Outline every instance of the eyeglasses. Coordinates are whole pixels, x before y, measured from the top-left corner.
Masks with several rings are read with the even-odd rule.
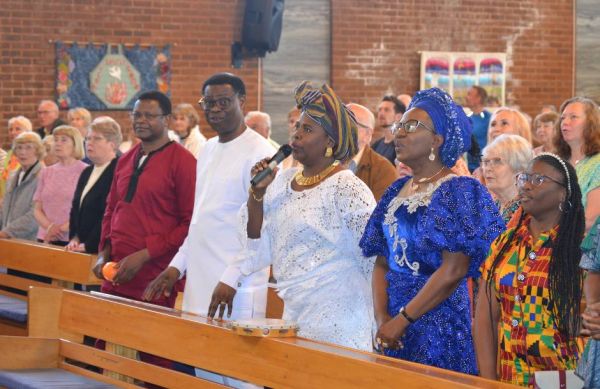
[[[210,110],[217,105],[220,110],[224,110],[230,107],[233,101],[233,98],[238,94],[233,94],[235,95],[227,97],[223,97],[216,99],[210,99],[203,96],[197,103],[205,110]]]
[[[164,114],[154,114],[147,112],[130,112],[129,115],[131,119],[135,121],[139,120],[143,118],[148,121],[150,121],[156,118],[164,116],[168,116]]]
[[[538,186],[542,185],[545,181],[551,181],[564,187],[566,187],[566,185],[548,176],[535,173],[532,174],[524,172],[521,172],[516,175],[516,183],[517,187],[521,188],[528,182],[534,186]]]
[[[25,144],[19,144],[15,145],[14,150],[17,151],[21,150],[26,151],[31,151],[36,149],[36,147],[32,144],[27,143]]]
[[[38,110],[37,113],[39,115],[46,115],[51,113],[53,111],[45,110]]]
[[[424,123],[418,120],[409,120],[405,122],[394,122],[391,128],[392,134],[397,134],[401,129],[405,135],[407,134],[416,132],[418,127],[421,126],[425,128],[435,134],[435,130],[430,127]]]
[[[95,142],[99,142],[105,140],[106,138],[102,137],[104,136],[94,135],[87,135],[85,139],[87,143]]]
[[[493,158],[487,159],[483,158],[480,160],[482,168],[483,167],[488,167],[493,168],[498,167],[504,164],[504,163],[501,158]]]

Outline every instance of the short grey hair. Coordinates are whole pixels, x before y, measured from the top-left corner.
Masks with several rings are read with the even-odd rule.
[[[19,116],[13,117],[8,120],[8,127],[12,126],[14,122],[15,123],[16,123],[23,127],[25,131],[32,131],[32,124],[30,120],[26,117],[21,115]]]
[[[56,112],[57,113],[59,112],[59,108],[57,104],[52,100],[43,100],[39,103],[38,107],[43,105],[47,105],[51,107],[52,111]]]
[[[512,134],[502,134],[496,138],[484,148],[482,153],[484,157],[490,153],[495,153],[516,173],[526,169],[534,156],[531,144],[526,139],[521,136]]]
[[[109,142],[113,142],[117,150],[120,145],[123,139],[120,126],[114,119],[108,116],[100,116],[93,120],[90,126],[91,131],[96,132],[100,134]]]
[[[244,121],[246,121],[252,118],[256,117],[260,118],[267,124],[267,128],[268,128],[270,132],[271,128],[271,119],[270,115],[264,112],[258,111],[251,111],[246,114]]]

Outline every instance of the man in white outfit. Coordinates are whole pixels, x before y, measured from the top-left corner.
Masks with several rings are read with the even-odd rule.
[[[144,297],[149,300],[159,294],[169,295],[176,281],[186,273],[187,277],[182,310],[205,316],[207,315],[212,292],[219,281],[228,282],[223,278],[226,267],[235,261],[242,248],[238,235],[238,214],[241,207],[247,200],[251,177],[251,167],[260,160],[271,155],[276,151],[264,137],[246,127],[244,123],[245,86],[241,79],[231,73],[217,73],[206,80],[202,88],[203,97],[200,101],[208,123],[219,135],[209,140],[198,158],[197,167],[194,210],[187,237],[168,267],[146,289]],[[265,316],[267,288],[269,269],[265,268],[239,281],[230,319],[261,318]],[[196,375],[230,386],[243,387],[248,384],[236,380],[196,369]]]

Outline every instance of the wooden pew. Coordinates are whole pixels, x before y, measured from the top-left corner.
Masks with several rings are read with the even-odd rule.
[[[100,285],[101,281],[95,277],[91,271],[96,262],[96,256],[88,254],[68,252],[61,247],[54,246],[16,239],[0,239],[0,267],[8,268],[51,278],[51,285],[3,273],[0,273],[0,287],[21,291],[24,295],[18,294],[5,289],[0,290],[0,334],[21,335],[27,335],[27,292],[30,286],[48,286],[73,288],[75,283],[83,285]]]
[[[66,340],[64,335],[83,334],[257,384],[277,388],[380,388],[401,386],[405,389],[418,388],[508,388],[513,386],[458,373],[300,338],[258,338],[239,336],[226,328],[226,323],[169,309],[160,308],[119,298],[115,299],[66,290],[53,292],[59,302],[51,305],[56,311],[53,315],[46,312],[48,322],[31,333],[38,338],[0,337],[5,353],[0,353],[0,369],[18,369],[40,367],[56,367],[85,376],[124,387],[128,385],[78,367],[73,360],[124,374],[143,381],[172,388],[219,387],[191,376],[120,357]],[[16,359],[5,357],[18,350],[31,350]],[[36,303],[37,288],[32,288],[32,304]]]

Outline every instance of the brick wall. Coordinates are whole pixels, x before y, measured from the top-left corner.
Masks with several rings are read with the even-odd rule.
[[[415,93],[419,82],[419,50],[442,51],[491,51],[508,52],[507,98],[533,116],[543,104],[559,105],[561,101],[571,96],[573,88],[573,0],[504,0],[497,2],[482,0],[369,0],[331,0],[332,57],[331,82],[345,100],[352,100],[374,108],[383,93]],[[20,113],[29,116],[37,127],[35,112],[37,103],[42,99],[54,96],[54,47],[48,40],[151,44],[161,46],[171,42],[173,62],[172,95],[174,103],[198,101],[200,85],[207,76],[217,71],[230,70],[230,43],[240,39],[244,0],[121,0],[117,1],[51,0],[41,1],[3,0],[0,14],[0,144],[6,144],[6,120]],[[246,80],[248,91],[248,109],[256,109],[258,102],[258,65],[256,60],[245,60],[243,69],[234,71]],[[94,112],[94,115],[108,114],[118,119],[128,132],[130,125],[125,112]]]
[[[40,100],[46,98],[54,98],[55,53],[53,45],[48,40],[113,43],[135,43],[161,46],[172,43],[172,99],[174,104],[185,102],[195,104],[199,97],[199,91],[203,81],[211,74],[218,71],[230,71],[230,46],[233,40],[240,40],[244,0],[111,0],[107,1],[63,0],[30,1],[24,0],[3,0],[0,12],[0,143],[6,146],[7,136],[6,131],[8,118],[21,114],[27,116],[38,127],[35,111]],[[257,90],[258,68],[256,60],[244,61],[244,68],[234,71],[244,78],[248,85],[248,106],[255,109],[257,103]],[[126,113],[122,111],[93,112],[93,116],[108,114],[119,120],[124,130],[129,132],[131,125]],[[61,117],[66,119],[66,112],[61,112]]]
[[[336,91],[346,99],[352,99],[374,109],[384,92],[413,94],[419,87],[420,65],[420,51],[448,51],[507,52],[507,102],[518,105],[530,115],[535,115],[544,104],[558,105],[573,94],[573,0],[505,0],[494,2],[483,0],[416,1],[412,0],[332,0],[332,82]]]

